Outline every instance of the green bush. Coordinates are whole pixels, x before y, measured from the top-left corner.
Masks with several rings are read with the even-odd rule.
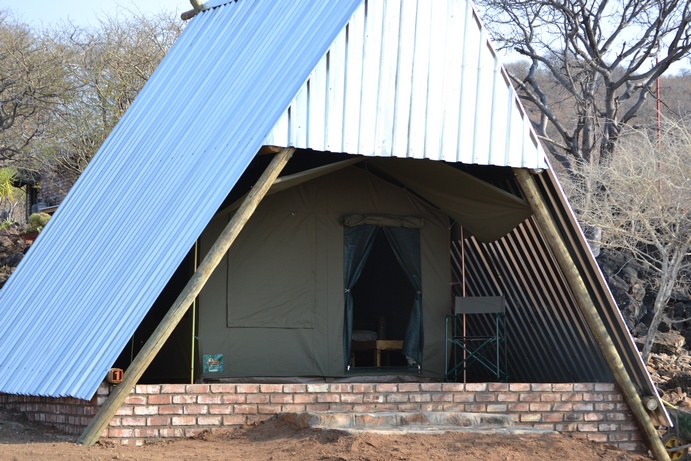
[[[52,217],[48,214],[43,212],[34,213],[29,216],[29,222],[30,230],[37,232],[40,232],[50,219]]]

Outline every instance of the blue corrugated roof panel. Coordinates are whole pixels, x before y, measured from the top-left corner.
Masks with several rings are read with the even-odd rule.
[[[344,0],[324,2],[285,0],[242,0],[223,4],[195,16],[91,162],[44,231],[0,293],[0,393],[91,398],[100,382],[179,264],[238,179],[309,74],[362,0]]]

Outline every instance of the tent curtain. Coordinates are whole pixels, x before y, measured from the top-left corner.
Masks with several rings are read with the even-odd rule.
[[[415,291],[415,296],[404,338],[402,351],[405,356],[414,360],[417,365],[422,365],[422,351],[424,344],[422,314],[422,294],[421,271],[420,238],[418,230],[401,227],[383,227],[384,232],[399,263],[406,274]]]
[[[371,251],[377,228],[376,226],[368,225],[362,225],[353,227],[346,227],[344,234],[344,263],[345,307],[344,338],[344,361],[347,367],[350,361],[352,327],[353,317],[353,299],[351,289],[357,282],[364,268]]]
[[[403,354],[421,365],[423,344],[422,305],[421,263],[419,230],[414,228],[398,227],[381,227],[401,267],[408,277],[416,293],[403,342]],[[365,224],[345,228],[344,237],[345,312],[344,333],[344,358],[346,365],[350,362],[353,315],[353,305],[352,288],[357,282],[364,268],[372,248],[378,226]]]

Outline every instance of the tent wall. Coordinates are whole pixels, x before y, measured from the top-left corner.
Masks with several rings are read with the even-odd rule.
[[[450,274],[448,218],[409,193],[357,167],[350,167],[268,197],[264,200],[200,295],[199,343],[201,355],[223,354],[223,371],[203,374],[208,378],[247,376],[340,376],[345,374],[343,351],[344,299],[343,270],[343,217],[352,214],[378,214],[421,217],[425,223],[420,232],[422,262],[424,346],[423,371],[426,375],[439,376],[443,373],[444,319],[450,303]],[[207,252],[229,218],[221,217],[213,221],[202,235],[199,246],[203,255]]]

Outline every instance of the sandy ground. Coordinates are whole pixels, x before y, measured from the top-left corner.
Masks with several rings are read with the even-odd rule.
[[[252,461],[256,460],[295,461],[301,460],[346,461],[432,460],[477,461],[499,460],[512,461],[561,460],[598,461],[642,461],[650,458],[559,434],[537,435],[500,435],[459,432],[440,434],[408,434],[386,435],[367,433],[352,435],[333,430],[302,429],[286,421],[276,420],[214,434],[203,434],[197,438],[147,444],[142,447],[121,446],[110,443],[100,443],[92,447],[76,446],[73,437],[67,436],[49,427],[30,423],[19,414],[0,410],[0,460],[235,460]]]

